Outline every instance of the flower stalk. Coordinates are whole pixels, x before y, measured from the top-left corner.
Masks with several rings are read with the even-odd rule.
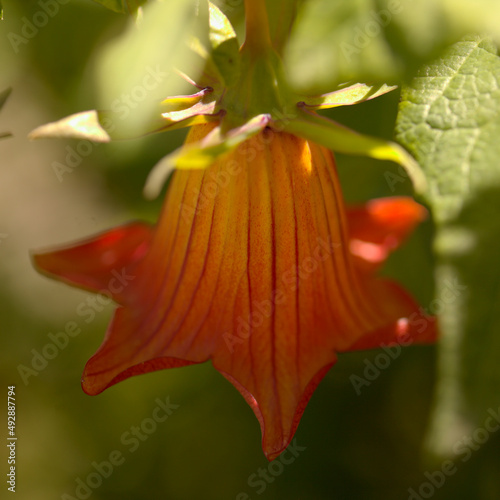
[[[246,38],[242,50],[247,50],[255,55],[258,55],[272,49],[272,44],[269,31],[269,22],[265,2],[265,0],[245,0],[245,6]]]

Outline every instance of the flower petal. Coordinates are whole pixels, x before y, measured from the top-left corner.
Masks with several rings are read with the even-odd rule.
[[[334,231],[335,241],[340,242],[344,226],[329,221],[324,203],[313,201],[312,187],[320,198],[339,194],[332,192],[331,155],[319,156],[322,177],[312,170],[310,150],[306,142],[291,136],[269,133],[249,139],[235,150],[232,157],[219,160],[204,171],[177,171],[169,188],[165,208],[149,252],[137,267],[138,280],[130,290],[136,296],[134,308],[119,309],[103,344],[86,366],[83,381],[86,392],[96,393],[127,376],[172,364],[174,359],[198,363],[211,357],[215,367],[235,383],[247,400],[255,401],[253,408],[262,424],[264,450],[269,458],[278,455],[290,442],[306,403],[319,381],[336,359],[334,351],[335,336],[325,334],[334,331],[335,321],[326,311],[337,302],[335,286],[326,284],[320,268],[324,267],[330,280],[332,271],[339,275],[333,281],[348,281],[350,273],[342,265],[348,253],[339,243],[332,250],[330,230]],[[296,265],[305,265],[303,277],[297,275]],[[349,297],[340,300],[354,304],[359,298]],[[328,210],[340,210],[336,202],[328,205]],[[323,294],[328,286],[332,292],[331,300]],[[349,326],[357,320],[352,312],[348,320]],[[323,263],[336,253],[335,263]],[[317,221],[314,212],[316,204],[320,212]],[[268,141],[271,149],[264,153]],[[322,193],[322,182],[328,192]],[[358,336],[363,329],[358,325]]]
[[[331,153],[296,137],[267,130],[249,139],[205,170],[176,172],[169,188],[162,217],[157,226],[149,252],[136,267],[137,281],[126,291],[134,296],[124,302],[133,305],[118,310],[102,346],[86,366],[83,381],[85,391],[94,394],[129,376],[156,369],[200,362],[211,358],[214,366],[234,384],[250,404],[261,424],[264,450],[269,459],[275,457],[289,444],[307,402],[317,384],[336,360],[336,353],[362,344],[362,337],[385,330],[392,332],[398,320],[415,311],[414,303],[389,292],[382,283],[368,277],[362,281],[355,269],[348,250],[342,199]],[[197,141],[200,128],[205,135],[211,127],[198,127],[188,141]]]
[[[374,199],[361,206],[355,206],[348,207],[347,212],[351,252],[361,270],[372,272],[385,262],[390,253],[398,248],[419,223],[423,221],[427,215],[426,209],[409,197],[390,197],[388,198]]]
[[[278,455],[289,445],[305,407],[318,383],[337,359],[336,352],[377,346],[388,339],[398,339],[398,329],[405,321],[420,334],[410,320],[419,308],[404,291],[357,269],[350,251],[343,201],[332,154],[324,148],[294,136],[266,128],[238,143],[204,170],[176,170],[171,181],[160,220],[148,238],[136,238],[133,231],[128,249],[120,237],[116,238],[119,250],[112,262],[132,266],[134,279],[119,297],[123,307],[118,308],[102,344],[85,368],[82,383],[85,392],[93,395],[128,377],[156,370],[212,360],[214,367],[233,383],[253,409],[261,425],[263,451],[270,460]],[[41,260],[41,267],[68,280],[98,288],[106,284],[111,269],[102,257],[109,249],[109,238],[101,237],[75,249],[52,253],[57,264]],[[214,125],[193,127],[187,139],[188,146],[209,140]],[[95,260],[96,266],[78,264],[81,259],[89,263]],[[82,270],[90,272],[87,279],[79,274]]]
[[[43,273],[67,283],[86,289],[98,292],[104,290],[108,291],[112,294],[115,301],[119,302],[123,301],[123,291],[117,291],[115,287],[110,286],[110,282],[118,275],[125,272],[131,273],[136,264],[141,260],[149,249],[152,233],[152,227],[143,223],[133,223],[113,229],[90,239],[59,250],[43,253],[37,253],[33,255],[34,265]]]
[[[431,344],[437,340],[438,331],[435,317],[429,316],[418,305],[408,292],[396,283],[390,280],[379,279],[373,282],[371,286],[372,300],[379,305],[388,317],[392,316],[392,321],[362,337],[349,346],[348,351],[365,350],[398,344],[405,346],[412,344]]]

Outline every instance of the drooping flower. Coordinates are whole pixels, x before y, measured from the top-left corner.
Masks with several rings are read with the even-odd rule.
[[[221,76],[212,66],[212,87],[200,89],[196,96],[167,99],[162,129],[184,124],[193,125],[183,148],[166,159],[154,170],[147,189],[155,192],[171,169],[176,166],[157,225],[131,223],[67,248],[34,255],[36,266],[50,276],[96,292],[107,290],[119,304],[101,347],[85,366],[82,388],[89,394],[97,394],[112,385],[136,374],[210,361],[242,394],[260,421],[264,452],[270,460],[279,455],[291,441],[307,402],[321,379],[335,362],[337,353],[411,340],[416,343],[433,342],[436,331],[433,319],[422,316],[415,301],[396,283],[375,277],[375,271],[425,215],[425,210],[408,197],[373,200],[366,205],[345,209],[332,153],[324,147],[335,143],[348,152],[363,152],[408,163],[408,158],[397,145],[355,134],[315,114],[313,109],[335,105],[368,97],[368,87],[354,87],[320,97],[296,99],[293,113],[278,91],[281,74],[273,53],[262,39],[252,47],[248,39],[241,52],[239,72],[232,85],[221,84]],[[252,80],[266,80],[266,71],[272,80],[270,99],[255,98]],[[232,40],[234,36],[221,12],[211,5],[212,22]],[[94,133],[104,133],[98,121],[93,121]],[[248,8],[250,34],[255,12]]]

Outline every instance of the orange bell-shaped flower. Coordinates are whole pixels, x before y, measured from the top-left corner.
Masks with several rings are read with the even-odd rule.
[[[110,386],[133,375],[211,360],[215,368],[233,383],[253,409],[261,425],[264,451],[269,460],[280,454],[291,441],[307,402],[320,381],[336,360],[336,352],[372,348],[410,338],[414,343],[432,342],[435,337],[434,320],[421,317],[416,302],[395,283],[373,277],[375,269],[425,215],[424,209],[407,197],[378,200],[346,212],[331,151],[290,134],[265,128],[205,169],[176,171],[168,188],[160,221],[153,227],[138,223],[115,229],[76,246],[34,256],[37,267],[47,274],[88,289],[109,291],[119,305],[101,347],[86,365],[82,385],[87,394],[97,394]],[[198,142],[215,126],[210,123],[193,127],[186,142]]]

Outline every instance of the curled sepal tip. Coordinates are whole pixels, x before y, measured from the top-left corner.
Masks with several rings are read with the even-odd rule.
[[[307,108],[304,103],[299,103],[297,116],[283,124],[286,131],[317,143],[327,148],[340,153],[367,156],[375,159],[392,161],[402,166],[408,174],[417,193],[423,193],[427,185],[425,177],[419,165],[403,147],[391,141],[366,135],[359,133],[325,117],[321,116]]]
[[[398,86],[389,86],[385,84],[377,85],[369,85],[362,83],[358,83],[353,85],[335,90],[335,91],[319,95],[311,96],[304,96],[303,101],[305,106],[316,110],[325,109],[341,106],[358,104],[365,101],[370,100],[395,90]]]
[[[69,138],[84,139],[102,143],[111,141],[111,137],[100,122],[99,112],[95,110],[91,110],[71,115],[55,122],[48,123],[34,129],[28,136],[29,139],[52,138]]]

